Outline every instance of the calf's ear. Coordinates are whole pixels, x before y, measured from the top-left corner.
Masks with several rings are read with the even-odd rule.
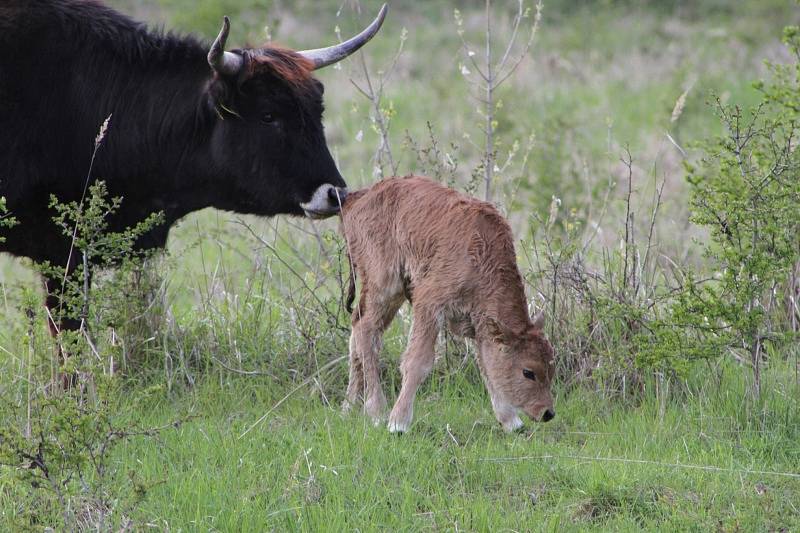
[[[499,322],[491,317],[487,317],[486,322],[488,332],[492,339],[496,342],[507,345],[511,343],[513,336],[511,332]]]
[[[531,320],[532,320],[533,328],[538,331],[543,331],[544,327],[544,311],[540,311],[534,315]]]

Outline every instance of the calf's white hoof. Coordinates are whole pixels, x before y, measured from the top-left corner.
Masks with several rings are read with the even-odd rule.
[[[390,433],[407,433],[410,427],[410,423],[406,422],[394,421],[390,419],[387,426]]]
[[[385,420],[385,416],[387,405],[385,398],[381,397],[376,398],[370,398],[365,401],[364,406],[364,410],[368,416],[370,416],[373,420],[380,421]]]

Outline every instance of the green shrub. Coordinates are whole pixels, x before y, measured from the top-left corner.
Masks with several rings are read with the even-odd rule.
[[[30,324],[20,345],[27,347],[27,354],[20,358],[25,376],[0,391],[0,465],[10,466],[14,481],[10,487],[20,503],[15,526],[27,529],[46,526],[69,530],[95,529],[104,530],[129,528],[127,512],[144,494],[144,486],[134,473],[128,473],[128,493],[112,492],[107,489],[124,474],[115,469],[111,456],[116,444],[134,435],[154,435],[158,430],[138,428],[117,411],[116,406],[122,384],[118,369],[133,315],[141,312],[141,297],[130,292],[137,272],[141,272],[150,253],[136,250],[135,241],[163,220],[158,214],[122,232],[108,232],[108,220],[121,205],[121,198],[109,199],[105,183],[97,182],[89,187],[85,201],[61,204],[54,198],[51,205],[56,212],[55,223],[73,241],[74,251],[82,260],[75,272],[64,274],[63,268],[45,264],[37,267],[45,275],[63,277],[62,309],[54,311],[56,324],[64,317],[80,319],[80,330],[58,332],[58,351],[37,326],[45,321],[38,299],[32,292],[25,293],[23,304]],[[76,377],[70,389],[61,390],[58,374]],[[52,363],[57,351],[63,364],[55,370]],[[117,267],[111,275],[106,270],[113,266]]]
[[[717,358],[729,354],[753,369],[752,392],[756,398],[761,394],[761,372],[767,351],[783,347],[792,335],[779,321],[782,307],[780,289],[790,277],[793,268],[800,258],[800,161],[795,150],[800,99],[798,66],[773,66],[774,82],[770,85],[758,84],[764,95],[762,103],[749,113],[716,99],[715,106],[725,134],[701,145],[703,156],[699,162],[687,165],[687,179],[691,187],[690,205],[692,222],[708,229],[710,240],[699,245],[715,271],[704,280],[702,274],[689,272],[670,310],[669,323],[661,323],[660,351],[674,351],[687,358]],[[800,44],[797,28],[788,28],[785,41],[797,59]]]

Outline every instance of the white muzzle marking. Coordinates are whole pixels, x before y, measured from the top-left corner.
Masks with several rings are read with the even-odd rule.
[[[335,187],[330,184],[323,184],[317,188],[308,202],[300,203],[300,206],[308,217],[317,219],[331,216],[339,212],[340,207],[338,202],[331,199],[337,196]]]

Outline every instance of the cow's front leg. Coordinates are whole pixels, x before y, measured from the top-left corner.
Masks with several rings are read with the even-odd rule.
[[[438,329],[434,320],[434,315],[425,308],[418,308],[414,306],[413,311],[413,322],[408,345],[403,355],[401,364],[402,386],[399,396],[389,416],[388,426],[389,432],[406,432],[410,427],[413,417],[413,405],[417,389],[429,374],[433,366],[435,355],[435,345]]]

